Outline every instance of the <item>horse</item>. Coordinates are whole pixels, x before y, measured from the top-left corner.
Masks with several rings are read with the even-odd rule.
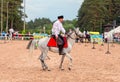
[[[82,42],[86,43],[89,43],[91,41],[90,38],[90,34],[86,34],[82,33],[80,37],[78,38],[80,38],[80,42],[84,43]]]
[[[40,62],[41,62],[42,68],[43,70],[47,70],[50,71],[50,70],[46,63],[45,62],[45,58],[47,57],[48,53],[48,51],[53,51],[51,52],[58,53],[59,51],[60,50],[56,47],[48,47],[47,45],[48,41],[49,43],[50,37],[48,37],[38,40],[34,40],[30,41],[27,47],[28,49],[33,50],[36,44],[38,44],[38,48],[41,50],[41,54],[39,58]],[[67,34],[68,47],[63,49],[63,51],[65,54],[66,55],[62,55],[61,60],[59,67],[60,70],[64,70],[63,65],[64,60],[65,56],[69,59],[69,64],[68,69],[71,70],[72,66],[72,58],[70,54],[71,51],[76,39],[76,37],[80,35],[80,33],[79,28],[75,28],[72,32]]]

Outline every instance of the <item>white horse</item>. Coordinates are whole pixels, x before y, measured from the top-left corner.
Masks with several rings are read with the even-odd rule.
[[[47,44],[50,39],[50,37],[47,37],[39,40],[33,40],[30,42],[29,43],[27,48],[28,48],[32,50],[33,50],[36,44],[38,43],[38,47],[40,48],[41,52],[41,54],[39,58],[41,62],[43,70],[47,70],[50,71],[50,70],[46,63],[45,62],[45,58],[46,58],[48,54],[47,55],[48,51],[52,51],[53,52],[58,53],[59,51],[57,47],[48,47]],[[73,29],[75,30],[73,31],[72,32],[68,34],[67,38],[68,42],[68,48],[64,48],[63,51],[65,54],[66,55],[62,55],[61,62],[59,68],[62,70],[64,70],[62,65],[64,60],[65,56],[68,57],[68,58],[70,61],[68,69],[71,70],[72,64],[72,58],[69,53],[70,53],[75,42],[77,36],[81,35],[80,34],[79,28],[75,28],[77,29]]]

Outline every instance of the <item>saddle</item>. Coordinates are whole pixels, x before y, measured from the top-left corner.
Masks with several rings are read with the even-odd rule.
[[[51,37],[47,45],[49,47],[58,47],[58,45],[56,44],[58,44],[54,37]],[[64,48],[68,48],[68,44],[67,39],[66,37],[63,37],[65,44],[64,43]]]

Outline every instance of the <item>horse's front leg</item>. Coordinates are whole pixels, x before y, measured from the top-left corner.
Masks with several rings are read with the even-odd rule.
[[[65,56],[66,55],[62,55],[61,62],[59,68],[62,70],[64,70],[63,65],[64,60]]]
[[[72,56],[71,58],[70,54],[67,53],[66,56],[70,61],[68,68],[70,71],[72,67]]]

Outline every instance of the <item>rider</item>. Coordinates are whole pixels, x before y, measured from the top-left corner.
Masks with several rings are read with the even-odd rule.
[[[58,16],[58,20],[53,24],[52,33],[52,34],[55,38],[57,42],[57,45],[59,49],[59,55],[65,55],[65,53],[63,53],[63,48],[65,43],[63,38],[60,34],[61,31],[64,35],[66,31],[65,30],[62,24],[62,23],[64,20],[63,21],[64,17],[65,16]]]

